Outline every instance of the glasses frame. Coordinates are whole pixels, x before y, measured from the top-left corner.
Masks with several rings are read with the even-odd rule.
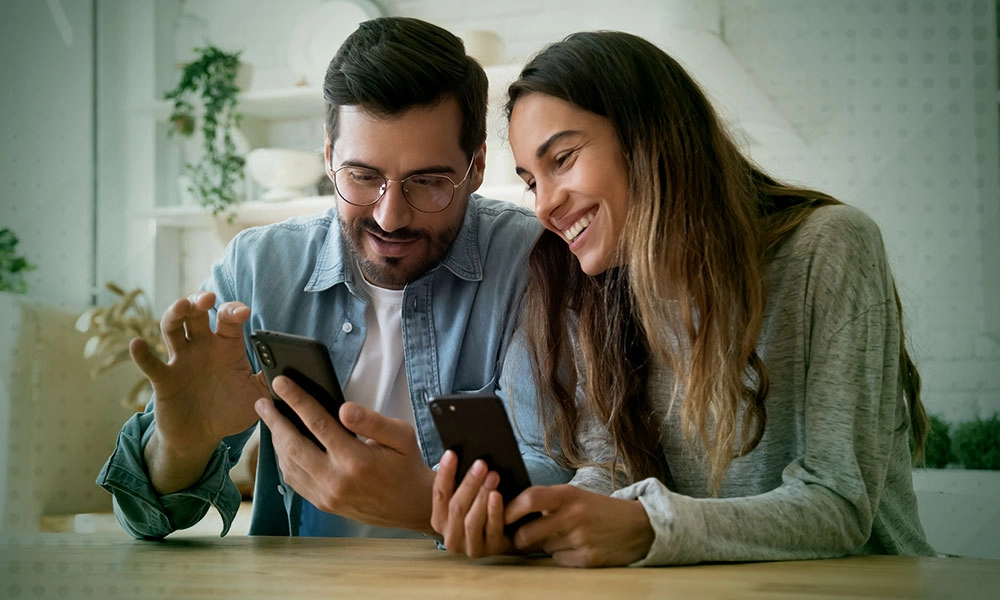
[[[338,196],[350,205],[361,207],[372,206],[380,201],[385,195],[391,183],[396,182],[401,183],[401,190],[408,205],[416,211],[427,214],[433,214],[446,210],[454,200],[455,191],[467,181],[478,152],[476,152],[473,156],[461,181],[455,183],[448,175],[435,173],[417,173],[399,180],[390,178],[377,170],[353,165],[344,165],[334,170],[328,161],[328,168],[332,174],[331,178]],[[431,211],[425,210],[414,205],[411,201],[406,191],[406,182],[415,177],[426,177],[428,176],[441,177],[450,182],[452,186],[451,197],[447,203],[439,209]],[[343,169],[363,169],[376,174],[384,180],[379,196],[373,201],[366,203],[360,203],[354,202],[345,197],[337,184],[337,174]]]

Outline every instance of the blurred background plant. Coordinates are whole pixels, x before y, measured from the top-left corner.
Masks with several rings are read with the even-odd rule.
[[[977,417],[973,420],[960,423],[953,429],[951,450],[956,461],[967,469],[977,469],[1000,470],[1000,416],[995,414],[988,419]]]
[[[982,470],[1000,470],[1000,414],[995,414],[986,420],[980,417],[954,424],[945,421],[941,416],[933,414],[929,415],[931,429],[925,447],[924,461],[915,462],[914,467],[931,469],[960,468]]]
[[[37,267],[17,254],[18,237],[7,227],[0,229],[0,291],[8,291],[20,294],[27,294],[27,284],[24,278],[24,274],[35,269]]]
[[[87,340],[83,352],[85,359],[100,359],[99,363],[91,372],[91,377],[97,377],[121,363],[132,361],[128,349],[132,338],[142,338],[156,356],[165,361],[167,357],[167,351],[160,332],[159,319],[154,316],[147,298],[141,288],[126,291],[109,281],[104,287],[120,298],[114,304],[92,308],[81,314],[76,323],[76,329],[84,333],[91,332],[92,336]],[[152,390],[147,378],[139,372],[139,379],[122,400],[123,406],[137,410],[142,410]]]
[[[242,200],[237,186],[243,183],[245,161],[238,151],[233,137],[242,117],[237,111],[240,87],[237,82],[241,64],[239,59],[241,52],[226,52],[214,46],[208,46],[195,49],[198,58],[184,65],[180,81],[175,88],[165,93],[164,98],[173,103],[169,119],[174,126],[168,133],[176,132],[188,137],[195,133],[196,124],[200,119],[202,136],[203,156],[195,162],[187,165],[191,180],[190,190],[215,216],[227,211],[227,220],[231,223],[234,217],[233,207]]]

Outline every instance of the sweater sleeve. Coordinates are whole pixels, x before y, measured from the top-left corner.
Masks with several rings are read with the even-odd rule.
[[[707,561],[791,560],[839,556],[859,551],[870,535],[874,512],[882,491],[896,417],[892,404],[878,401],[884,387],[895,386],[895,357],[882,357],[880,316],[886,307],[874,307],[830,342],[830,352],[811,363],[808,383],[805,431],[807,442],[806,454],[795,459],[782,472],[782,485],[768,492],[753,496],[720,499],[688,497],[672,492],[656,479],[647,479],[615,492],[616,497],[639,500],[645,507],[656,537],[648,555],[635,565],[686,564]],[[892,368],[882,368],[884,358]]]
[[[806,362],[801,419],[797,424],[805,449],[782,469],[780,485],[768,491],[743,497],[695,498],[674,493],[656,479],[647,479],[615,492],[614,497],[639,500],[646,510],[656,536],[648,554],[634,566],[696,563],[706,561],[749,561],[823,558],[863,552],[870,541],[876,511],[882,499],[890,461],[909,456],[899,445],[906,445],[908,424],[899,381],[899,326],[892,285],[879,235],[870,222],[862,222],[860,227],[829,230],[813,239],[813,249],[808,259],[803,321],[811,324],[806,357],[791,358]]]

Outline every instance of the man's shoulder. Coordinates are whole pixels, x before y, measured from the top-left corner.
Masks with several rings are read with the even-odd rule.
[[[324,243],[331,231],[336,231],[337,227],[330,227],[337,219],[336,210],[331,209],[326,212],[293,217],[279,222],[247,228],[239,232],[230,243],[231,247],[244,250],[269,251],[278,248],[299,248],[317,243]]]
[[[470,199],[469,210],[475,220],[480,237],[489,240],[494,237],[505,238],[512,234],[534,238],[540,233],[541,227],[533,212],[526,208],[507,201],[499,200],[473,195]]]

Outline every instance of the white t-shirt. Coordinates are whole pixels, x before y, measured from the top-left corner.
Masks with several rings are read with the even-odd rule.
[[[344,395],[346,400],[374,410],[387,417],[401,419],[413,425],[415,421],[409,395],[403,348],[401,317],[403,290],[391,290],[373,286],[362,277],[357,278],[361,291],[367,295],[370,301],[365,311],[366,337],[356,364],[344,388]]]
[[[403,420],[413,425],[415,421],[408,390],[408,384],[404,358],[401,322],[403,291],[383,289],[369,284],[357,268],[355,281],[359,283],[359,293],[366,295],[369,301],[365,311],[366,335],[360,354],[343,391],[346,400],[374,410],[383,415]],[[420,534],[404,529],[386,528],[363,524],[347,518],[334,517],[320,511],[307,501],[303,500],[300,532],[307,535],[359,537],[420,538]]]

